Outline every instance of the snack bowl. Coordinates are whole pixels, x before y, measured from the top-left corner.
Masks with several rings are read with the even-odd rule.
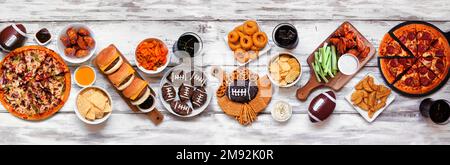
[[[269,61],[267,66],[267,70],[268,76],[271,82],[277,86],[279,87],[283,87],[285,88],[290,87],[296,84],[300,79],[302,75],[302,68],[300,62],[300,61],[296,56],[291,53],[287,52],[281,52],[276,55],[272,56]],[[282,85],[273,77],[271,73],[270,68],[271,63],[281,56],[282,56],[285,55],[292,57],[291,58],[297,59],[296,60],[299,65],[299,72],[300,72],[296,79],[292,82],[287,84],[288,85]]]
[[[162,41],[156,38],[149,38],[145,39],[139,43],[135,50],[135,56],[134,56],[138,69],[147,74],[154,75],[152,74],[157,74],[164,70],[168,65],[170,61],[170,57],[171,57],[169,52],[168,51],[167,45]],[[144,44],[145,42],[156,41],[162,44],[163,46],[167,51],[166,58],[166,63],[161,66],[156,69],[158,70],[152,70],[144,68],[139,62],[137,56],[138,48]]]
[[[150,112],[155,109],[156,103],[156,97],[152,94],[150,94],[147,99],[149,99],[149,97],[152,101],[151,107],[150,105],[148,108],[144,108],[139,105],[136,105],[139,110],[140,111],[145,113]]]
[[[90,67],[92,66],[86,65],[82,65],[78,67],[77,68],[74,72],[74,76],[73,74],[74,80],[75,82],[78,86],[83,88],[88,87],[94,84],[96,80],[96,76],[97,76],[95,71],[94,68]],[[83,85],[78,82],[76,75],[80,68],[83,68],[81,67],[86,67],[91,69],[93,71],[94,75],[93,80],[90,84],[86,85]]]
[[[75,112],[78,118],[82,121],[87,124],[94,125],[99,124],[104,122],[111,116],[112,112],[112,111],[107,114],[101,118],[100,119],[96,119],[92,121],[87,119],[80,114],[77,103],[75,103]],[[91,87],[86,87],[82,89],[77,93],[75,101],[76,100],[77,102],[78,98],[82,92],[88,89],[97,89],[103,92],[107,97],[108,98],[111,105],[111,109],[113,104],[112,99],[110,95],[104,88],[95,86],[89,86]]]
[[[70,24],[64,27],[60,32],[57,39],[57,49],[62,58],[69,63],[78,64],[85,62],[91,58],[95,52],[97,47],[97,43],[95,43],[95,47],[89,50],[89,54],[83,57],[69,56],[66,55],[64,50],[66,48],[60,39],[61,37],[66,36],[67,36],[66,31],[70,28],[76,28],[76,29],[80,28],[84,28],[88,30],[90,34],[90,38],[91,37],[96,41],[96,38],[94,33],[87,25],[78,23],[74,23],[76,24]]]

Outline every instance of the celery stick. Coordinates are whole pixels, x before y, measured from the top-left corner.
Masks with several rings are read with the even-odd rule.
[[[325,53],[326,47],[323,47],[321,50],[320,54],[322,55],[322,59],[321,64],[322,68],[325,69],[326,61],[327,61],[327,57]]]
[[[321,82],[321,80],[317,72],[318,72],[318,70],[316,66],[318,66],[313,64],[315,63],[312,64],[314,72],[318,82]]]
[[[332,69],[334,72],[337,71],[337,60],[336,49],[334,45],[331,46],[332,61]]]

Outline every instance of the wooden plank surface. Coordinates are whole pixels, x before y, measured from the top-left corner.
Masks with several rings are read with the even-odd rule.
[[[276,88],[272,101],[284,100],[290,102],[293,107],[294,115],[287,123],[277,123],[269,116],[273,103],[259,116],[257,121],[248,127],[241,126],[233,119],[223,114],[214,97],[204,113],[191,119],[183,119],[173,116],[164,109],[158,100],[157,106],[166,117],[161,125],[155,126],[142,114],[132,112],[113,89],[109,91],[114,100],[112,117],[104,124],[97,126],[89,126],[82,123],[74,114],[75,97],[80,88],[73,83],[70,99],[57,114],[48,120],[40,122],[28,122],[15,118],[0,105],[0,144],[56,144],[97,144],[450,144],[450,131],[448,126],[435,125],[418,114],[418,103],[426,97],[411,98],[398,95],[396,99],[374,123],[368,124],[343,98],[364,75],[371,73],[382,83],[375,57],[338,93],[337,106],[333,115],[323,124],[311,124],[308,118],[307,109],[311,98],[326,89],[321,89],[312,93],[310,98],[304,102],[296,100],[294,90],[307,83],[309,70],[306,63],[306,57],[338,26],[345,20],[349,20],[377,49],[382,36],[391,28],[404,20],[428,20],[446,32],[450,30],[450,12],[446,6],[450,6],[450,1],[438,0],[425,3],[404,0],[379,3],[374,0],[320,1],[291,1],[287,0],[239,1],[228,2],[216,1],[104,1],[100,2],[91,0],[77,1],[1,1],[3,7],[0,11],[0,28],[14,22],[24,23],[30,36],[42,27],[48,28],[55,37],[63,27],[71,23],[85,23],[94,31],[99,50],[113,42],[135,66],[134,54],[135,48],[140,41],[149,37],[161,38],[170,48],[179,35],[187,31],[197,32],[202,38],[205,46],[204,56],[195,58],[195,64],[209,73],[212,67],[220,66],[229,71],[237,66],[223,38],[229,30],[247,18],[257,18],[263,31],[267,32],[270,38],[272,30],[278,23],[287,22],[294,24],[299,31],[299,46],[291,52],[300,58],[303,71],[301,81],[294,87],[280,89]],[[269,56],[286,50],[274,46],[269,53],[250,65],[251,69],[261,74],[265,74]],[[427,97],[450,99],[450,83],[447,83],[441,90]],[[144,75],[153,88],[158,90],[161,75],[152,76]],[[107,88],[113,88],[99,75],[95,85]],[[210,84],[215,89],[218,85],[218,81],[210,76]],[[56,36],[48,47],[56,51]],[[72,73],[78,65],[69,64]],[[27,45],[35,44],[32,39],[28,39]],[[181,135],[189,138],[179,139]]]

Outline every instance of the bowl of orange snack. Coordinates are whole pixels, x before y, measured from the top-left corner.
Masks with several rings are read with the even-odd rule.
[[[135,58],[137,65],[138,68],[143,72],[149,74],[156,74],[160,72],[166,68],[170,60],[170,55],[169,55],[167,46],[161,40],[154,38],[149,38],[140,42],[135,51]]]
[[[267,46],[269,40],[265,32],[263,32],[255,20],[248,20],[243,23],[237,26],[226,35],[225,40],[228,46],[233,52],[234,58],[241,64],[246,64],[254,60],[259,57],[259,55],[266,53],[270,48],[270,46]]]

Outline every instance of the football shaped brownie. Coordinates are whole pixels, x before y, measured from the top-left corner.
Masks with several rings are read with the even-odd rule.
[[[168,103],[174,100],[175,100],[176,94],[176,92],[174,88],[171,84],[167,83],[166,83],[162,86],[161,91],[162,89],[162,94],[164,101],[168,102]]]
[[[181,101],[184,102],[189,100],[193,94],[195,88],[189,85],[185,85],[184,83],[179,87],[178,91],[178,95]]]
[[[196,109],[202,106],[206,103],[207,98],[207,94],[206,90],[202,87],[198,87],[200,88],[196,88],[193,93],[191,100],[191,103],[194,109]]]
[[[242,103],[246,103],[254,99],[256,95],[258,92],[258,86],[257,88],[256,84],[252,83],[248,80],[236,80],[229,84],[229,85],[227,89],[227,95],[229,99],[235,102]]]
[[[167,80],[175,86],[179,86],[183,83],[184,83],[188,80],[186,75],[183,70],[175,70],[173,71],[167,76]]]
[[[207,81],[206,75],[203,74],[203,72],[197,71],[191,71],[191,76],[190,74],[191,78],[190,76],[192,86],[197,87],[204,87],[206,85],[206,81]]]
[[[180,115],[184,115],[182,116],[189,115],[192,111],[192,109],[185,103],[178,100],[176,101],[172,101],[170,105],[172,110],[176,113]]]

